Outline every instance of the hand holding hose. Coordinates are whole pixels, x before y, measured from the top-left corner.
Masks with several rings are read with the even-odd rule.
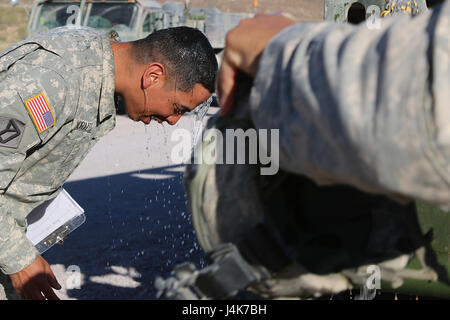
[[[285,14],[277,14],[275,15],[256,15],[255,18],[242,20],[237,27],[228,32],[226,39],[226,43],[223,57],[217,80],[217,90],[221,107],[221,113],[224,115],[230,113],[234,105],[234,98],[237,84],[236,80],[239,73],[242,72],[253,78],[257,74],[259,58],[271,39],[285,28],[297,23],[292,17],[289,17]]]

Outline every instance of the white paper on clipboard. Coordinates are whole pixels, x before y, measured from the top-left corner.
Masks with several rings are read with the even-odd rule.
[[[54,200],[47,201],[36,208],[27,216],[28,225],[26,235],[41,254],[57,243],[61,243],[67,235],[81,225],[85,220],[84,210],[68,193],[64,188]]]

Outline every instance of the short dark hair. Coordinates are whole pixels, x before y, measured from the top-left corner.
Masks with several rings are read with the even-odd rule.
[[[145,64],[153,62],[161,62],[168,71],[168,79],[175,78],[177,88],[185,92],[192,90],[195,84],[199,83],[212,93],[215,91],[215,82],[218,66],[214,51],[210,43],[204,34],[197,29],[186,27],[176,27],[155,31],[145,38],[132,42],[135,50],[136,58],[138,63]]]

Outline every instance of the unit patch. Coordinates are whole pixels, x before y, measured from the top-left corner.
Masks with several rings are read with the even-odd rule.
[[[18,148],[22,139],[23,134],[25,126],[25,124],[18,120],[12,118],[4,117],[0,117],[0,147]]]

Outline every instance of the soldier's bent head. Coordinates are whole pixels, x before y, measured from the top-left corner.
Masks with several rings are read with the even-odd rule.
[[[122,96],[127,114],[135,121],[141,121],[148,124],[152,118],[161,123],[165,121],[174,125],[184,113],[192,110],[209,98],[214,91],[215,81],[218,67],[213,48],[205,36],[199,30],[187,27],[177,27],[157,31],[143,39],[128,43],[113,43],[113,49],[115,58],[116,92]]]
[[[175,81],[179,90],[186,91],[191,90],[196,83],[201,83],[207,90],[214,92],[215,78],[218,67],[213,48],[204,34],[199,30],[187,27],[177,27],[156,31],[145,38],[132,43],[135,49],[136,59],[140,64],[147,64],[156,61],[162,62],[169,70],[169,77],[172,77],[171,81]]]

